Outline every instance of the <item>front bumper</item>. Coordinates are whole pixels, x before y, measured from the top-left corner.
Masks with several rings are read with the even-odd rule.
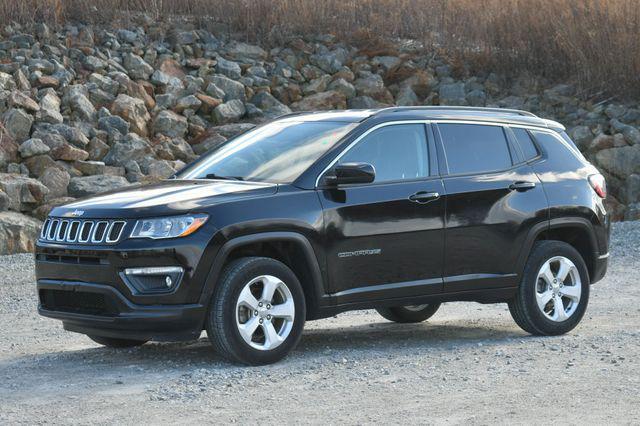
[[[36,247],[36,280],[40,303],[38,308],[40,315],[61,320],[66,330],[97,336],[142,340],[168,341],[197,339],[202,331],[207,308],[199,302],[210,264],[206,262],[200,262],[203,250],[186,239],[169,245],[155,244],[151,247],[139,247],[123,243],[115,247],[83,247],[39,242]],[[185,272],[178,285],[173,289],[164,293],[141,294],[125,282],[122,272],[127,268],[180,266]]]
[[[43,279],[38,281],[37,286],[40,302],[38,310],[41,315],[63,321],[63,325],[66,330],[92,335],[142,340],[168,341],[197,339],[201,332],[206,308],[198,304],[170,305],[137,305],[130,302],[116,289],[107,285],[79,282]]]

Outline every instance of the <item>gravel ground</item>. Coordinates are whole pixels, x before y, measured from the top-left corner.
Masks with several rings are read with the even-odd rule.
[[[389,423],[482,424],[495,423],[640,424],[640,222],[614,224],[610,268],[607,278],[592,288],[590,305],[581,324],[569,335],[558,337],[531,337],[520,330],[512,320],[505,305],[448,303],[428,322],[416,325],[395,325],[384,320],[373,311],[351,312],[334,318],[308,323],[299,348],[282,362],[272,366],[249,368],[231,365],[215,354],[203,336],[198,342],[175,344],[148,344],[136,349],[113,350],[100,347],[84,336],[63,331],[59,322],[37,316],[32,256],[26,255],[0,257],[0,424],[79,423],[186,423],[197,422],[324,423],[357,424],[381,421]]]

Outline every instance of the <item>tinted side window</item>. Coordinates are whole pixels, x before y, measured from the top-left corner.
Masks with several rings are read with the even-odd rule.
[[[524,157],[525,161],[529,160],[539,155],[539,153],[528,131],[524,129],[520,128],[512,128],[512,130],[515,135],[519,145],[521,147]]]
[[[421,124],[401,124],[382,127],[373,131],[365,137],[340,159],[339,163],[358,162],[372,163],[376,171],[375,182],[415,179],[428,176],[428,159],[425,127]]]
[[[479,173],[506,169],[512,166],[512,161],[507,140],[502,127],[470,124],[438,124],[438,128],[442,137],[450,174]]]

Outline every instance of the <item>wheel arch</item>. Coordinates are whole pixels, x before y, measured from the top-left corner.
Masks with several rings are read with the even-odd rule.
[[[200,299],[200,303],[207,306],[224,267],[229,262],[240,257],[251,256],[261,256],[273,258],[280,261],[289,267],[299,279],[304,291],[307,313],[307,319],[314,319],[317,315],[325,293],[324,282],[316,254],[309,240],[302,234],[295,232],[264,232],[236,237],[226,242],[218,252],[211,267]]]
[[[578,217],[562,218],[552,219],[548,222],[541,223],[534,227],[530,232],[527,239],[525,248],[522,252],[518,262],[518,273],[521,275],[533,246],[537,241],[550,240],[555,240],[564,242],[572,246],[579,252],[587,266],[590,278],[594,277],[596,270],[596,261],[599,254],[596,236],[591,223],[586,219]]]

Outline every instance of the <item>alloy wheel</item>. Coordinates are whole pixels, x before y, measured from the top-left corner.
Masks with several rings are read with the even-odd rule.
[[[295,315],[295,305],[291,291],[284,282],[275,276],[263,275],[252,279],[243,287],[236,304],[236,324],[239,332],[245,342],[255,349],[267,351],[274,349],[284,342],[292,331]]]
[[[561,322],[566,320],[571,317],[578,307],[582,291],[582,284],[579,272],[574,263],[569,259],[563,256],[556,256],[546,261],[539,270],[537,278],[536,293],[537,306],[547,319],[556,322]]]

